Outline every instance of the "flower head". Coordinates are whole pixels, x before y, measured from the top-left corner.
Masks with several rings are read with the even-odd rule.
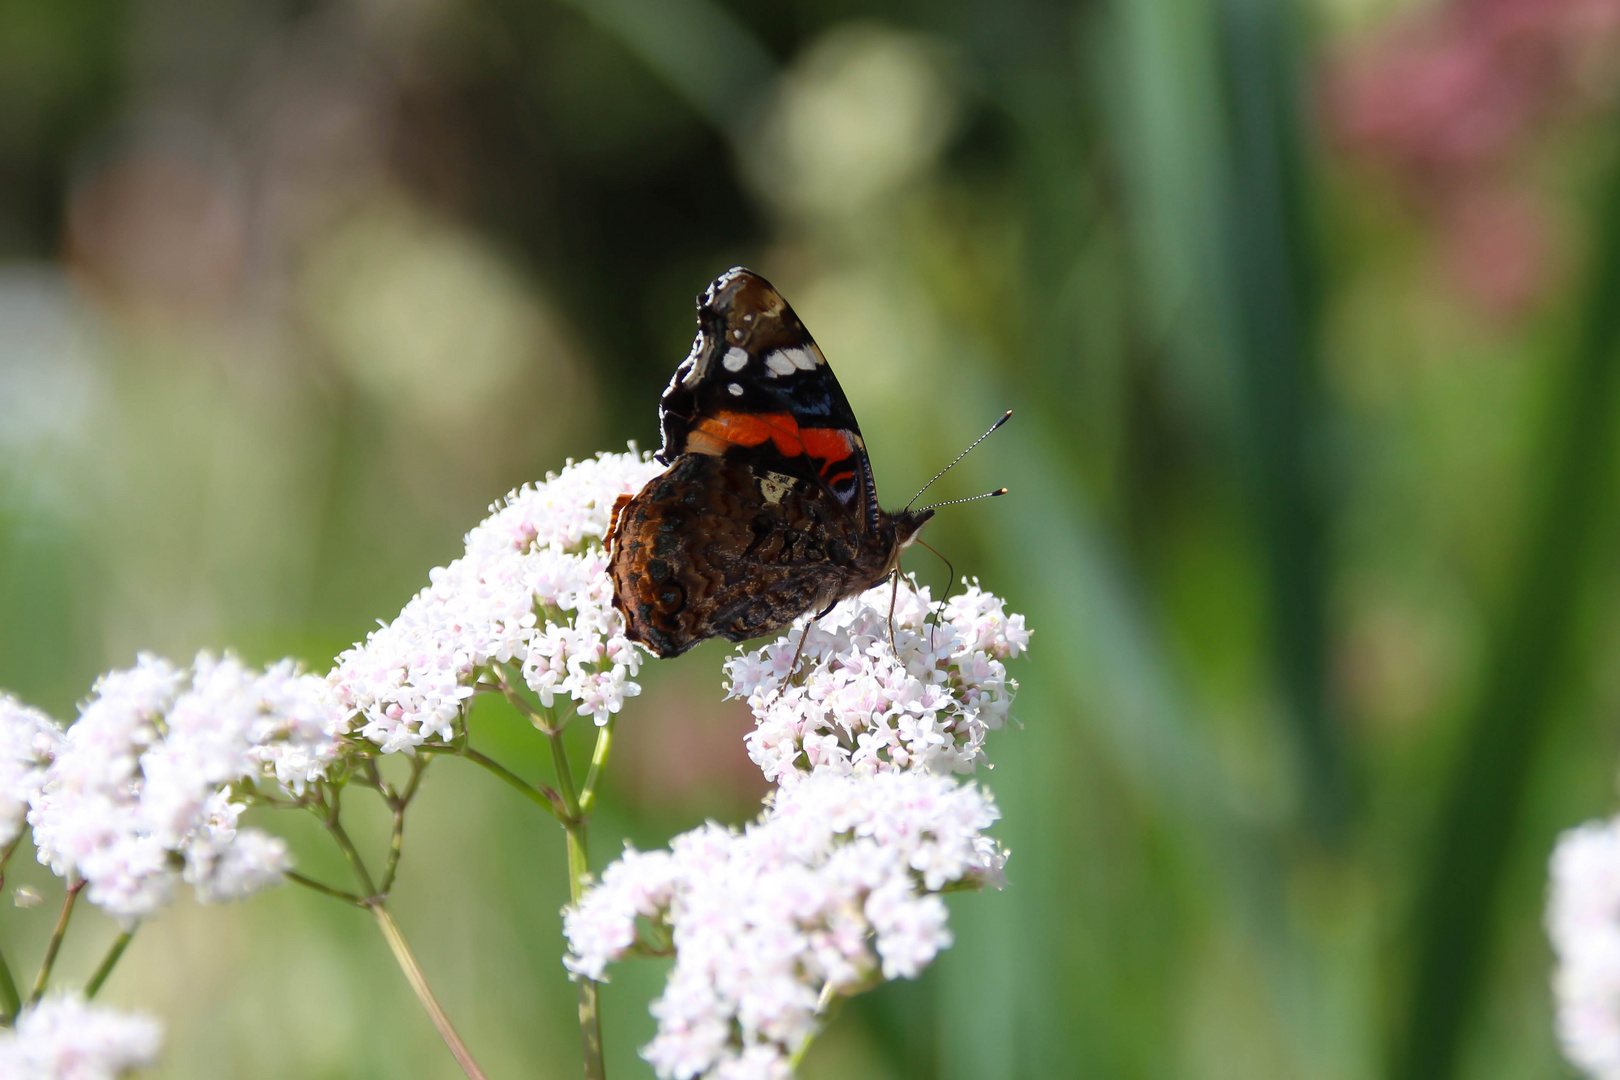
[[[616,498],[637,491],[660,467],[637,454],[605,454],[572,464],[543,483],[515,491],[467,536],[465,556],[430,574],[430,584],[408,603],[398,617],[340,656],[329,680],[358,735],[388,752],[409,751],[431,738],[448,739],[480,673],[493,663],[518,665],[524,680],[548,709],[563,698],[601,725],[640,689],[632,680],[640,662],[613,607],[602,545]]]
[[[1558,1035],[1569,1060],[1600,1080],[1620,1080],[1620,818],[1604,822],[1591,822],[1563,834],[1551,859],[1551,886],[1546,916],[1547,930],[1559,963],[1554,978]]]
[[[113,1080],[131,1071],[154,1065],[162,1043],[161,1025],[149,1017],[92,1006],[76,995],[51,996],[20,1012],[13,1031],[0,1031],[0,1075],[10,1080]]]
[[[58,725],[42,712],[24,705],[8,695],[0,694],[0,847],[10,844],[21,830],[28,806],[37,797],[45,779],[46,770],[55,756],[62,740],[62,731]]]
[[[119,918],[139,918],[168,902],[179,879],[189,881],[202,901],[234,898],[279,881],[289,864],[282,841],[236,824],[245,804],[232,798],[232,786],[265,777],[278,780],[289,793],[300,791],[338,752],[333,730],[340,715],[324,696],[325,680],[300,673],[287,661],[258,673],[234,658],[201,653],[187,670],[145,654],[132,669],[111,672],[99,679],[76,722],[65,732],[41,781],[28,816],[40,861],[59,874],[87,881],[89,900]]]
[[[891,771],[971,772],[983,758],[986,733],[1002,727],[1018,684],[1007,676],[1003,661],[1023,654],[1030,638],[1021,615],[1007,615],[1003,601],[973,584],[945,604],[938,623],[928,621],[933,607],[928,589],[908,580],[897,591],[884,584],[839,604],[824,618],[813,620],[763,648],[739,655],[726,664],[730,696],[746,698],[759,723],[747,740],[749,754],[770,781],[787,783],[809,773],[868,774]]]
[[[915,977],[951,940],[939,891],[950,885],[999,884],[1006,854],[982,834],[999,816],[988,794],[946,776],[891,771],[873,775],[817,773],[778,791],[762,817],[740,833],[712,823],[675,839],[668,852],[627,852],[564,918],[572,953],[565,962],[576,975],[600,979],[607,963],[622,957],[637,943],[639,918],[668,934],[677,958],[663,994],[651,1007],[660,1029],[643,1053],[660,1077],[787,1076],[789,1059],[816,1030],[823,995],[854,993],[880,979]]]

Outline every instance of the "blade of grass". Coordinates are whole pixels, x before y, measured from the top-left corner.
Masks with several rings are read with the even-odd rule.
[[[1465,1026],[1488,968],[1489,932],[1511,844],[1523,815],[1527,782],[1568,657],[1580,588],[1614,473],[1616,395],[1620,390],[1620,177],[1620,166],[1607,182],[1587,298],[1569,370],[1546,419],[1539,486],[1532,494],[1524,547],[1493,634],[1475,704],[1460,737],[1462,750],[1451,779],[1413,916],[1415,954],[1407,1022],[1391,1060],[1391,1075],[1399,1080],[1446,1080],[1456,1074]]]
[[[1317,438],[1323,427],[1315,367],[1315,257],[1305,201],[1305,170],[1297,102],[1305,98],[1297,77],[1296,38],[1285,7],[1274,0],[1222,0],[1219,11],[1224,41],[1231,179],[1227,191],[1225,256],[1236,324],[1232,354],[1237,364],[1239,402],[1238,449],[1255,508],[1268,579],[1273,664],[1292,727],[1306,821],[1320,839],[1331,840],[1343,835],[1349,795],[1343,741],[1329,711],[1326,684],[1327,503],[1321,498]]]

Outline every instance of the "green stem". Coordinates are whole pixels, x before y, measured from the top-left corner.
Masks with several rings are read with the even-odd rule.
[[[21,1006],[21,1000],[8,964],[0,952],[0,1025],[8,1025],[13,1022]],[[0,889],[4,884],[4,871],[9,861],[21,842],[24,834],[20,833],[0,853]]]
[[[356,906],[366,906],[365,899],[355,894],[337,889],[303,875],[295,871],[287,871],[283,874],[288,880],[322,894]]]
[[[128,930],[120,933],[111,946],[85,986],[84,994],[87,999],[93,999],[120,959],[130,942],[137,927],[133,926]]]
[[[0,956],[0,1025],[9,1026],[14,1022],[21,1005],[21,1000],[9,967],[2,956]]]
[[[613,733],[614,717],[611,713],[607,723],[599,727],[591,762],[580,797],[580,808],[582,813],[588,815],[594,807],[597,783],[611,751]]]
[[[79,892],[85,887],[86,883],[81,880],[69,886],[55,927],[30,995],[29,1001],[31,1005],[37,1003],[42,996],[53,968]]]
[[[579,1017],[581,1029],[585,1080],[605,1080],[605,1067],[603,1055],[597,983],[587,978],[579,976]],[[576,819],[565,823],[571,901],[577,906],[581,898],[589,873],[585,822]],[[559,779],[566,768],[566,759],[560,758]]]
[[[402,851],[404,821],[407,808],[417,792],[428,758],[418,756],[411,759],[411,776],[403,792],[397,794],[388,788],[379,787],[383,792],[392,812],[392,824],[389,853],[379,894],[385,896],[391,891],[396,875]]]
[[[466,747],[452,752],[484,768],[554,816],[560,819],[567,814],[558,793],[544,784],[532,785],[510,770],[470,747]]]
[[[402,933],[379,900],[368,904],[404,975],[450,1051],[469,1080],[487,1080],[433,994]]]
[[[508,678],[505,668],[497,665],[493,669],[499,690],[509,703],[525,716],[535,728],[549,737],[559,733],[562,728],[545,709],[537,709],[516,689]]]
[[[359,853],[340,821],[340,806],[338,794],[334,791],[332,802],[324,824],[344,853],[355,873],[365,897],[369,899],[378,895],[374,882]]]
[[[0,887],[4,886],[4,871],[10,859],[20,844],[24,836],[20,832],[0,853]]]
[[[589,869],[586,826],[560,726],[536,723],[536,727],[546,734],[551,746],[558,795],[565,812],[562,821],[566,836],[571,902],[578,905],[589,876]],[[585,1080],[605,1080],[605,1068],[602,1047],[597,983],[581,976],[579,980],[579,1012]]]
[[[553,729],[546,733],[551,747],[556,777],[556,789],[565,814],[563,822],[566,829],[573,824],[583,824],[580,820],[580,803],[570,764],[567,755],[561,730]]]

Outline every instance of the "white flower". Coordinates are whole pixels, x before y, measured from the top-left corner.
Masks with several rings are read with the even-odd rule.
[[[635,453],[607,454],[572,464],[546,482],[516,490],[467,536],[465,556],[430,573],[430,584],[407,604],[398,617],[340,656],[329,680],[356,733],[388,752],[409,751],[431,738],[448,739],[481,670],[493,663],[512,663],[548,709],[560,698],[574,701],[577,711],[602,724],[640,689],[631,679],[641,662],[614,609],[602,544],[617,497],[636,492],[660,467]]]
[[[295,661],[284,660],[267,668],[256,687],[262,706],[249,730],[249,757],[289,795],[302,795],[309,784],[325,777],[327,769],[341,752],[340,735],[346,725],[342,710],[337,705],[325,677],[299,673]]]
[[[11,696],[0,693],[0,848],[12,843],[20,833],[28,806],[36,798],[44,782],[46,769],[55,756],[62,738],[61,728],[41,711],[23,705]]]
[[[85,880],[88,899],[121,920],[142,917],[169,901],[180,879],[191,883],[200,902],[237,898],[279,881],[289,864],[283,843],[256,830],[238,830],[236,821],[246,804],[232,801],[231,786],[266,776],[294,795],[321,775],[340,750],[334,733],[342,716],[329,699],[324,678],[299,674],[289,661],[256,673],[234,658],[201,653],[185,672],[160,659],[142,655],[135,668],[102,676],[76,722],[64,734],[28,814],[39,858],[59,875]]]
[[[1557,1032],[1568,1060],[1600,1080],[1620,1080],[1620,818],[1605,822],[1591,822],[1563,834],[1551,859],[1550,892],[1546,918],[1547,928],[1558,963],[1553,982],[1557,1008]]]
[[[13,1031],[0,1033],[0,1075],[9,1080],[112,1080],[133,1070],[154,1065],[162,1042],[162,1028],[153,1018],[91,1006],[76,995],[51,996],[20,1012]]]
[[[622,957],[636,944],[638,918],[668,931],[677,959],[662,996],[652,1006],[659,1033],[642,1052],[660,1077],[786,1077],[792,1056],[816,1030],[822,992],[853,994],[874,980],[916,976],[951,940],[939,891],[949,885],[999,883],[1005,856],[983,832],[998,815],[989,795],[945,776],[892,771],[850,777],[821,771],[777,792],[761,819],[740,833],[712,824],[675,838],[668,853],[627,852],[564,918],[571,954],[564,963],[578,976],[600,978],[607,963]]]
[[[825,618],[810,621],[767,646],[732,658],[726,665],[730,696],[747,699],[758,725],[747,739],[748,752],[769,780],[787,784],[808,773],[871,774],[892,770],[970,773],[982,759],[986,734],[1003,726],[1018,684],[1008,677],[1003,662],[1027,650],[1029,635],[1021,615],[1006,615],[1002,601],[974,584],[945,604],[938,625],[926,623],[933,608],[928,591],[907,580],[896,593],[887,583],[840,603]],[[789,673],[802,636],[803,646],[796,673]]]

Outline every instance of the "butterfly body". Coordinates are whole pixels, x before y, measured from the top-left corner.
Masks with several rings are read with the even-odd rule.
[[[821,611],[882,581],[933,511],[887,513],[878,507],[870,464],[853,413],[818,347],[785,301],[762,277],[737,267],[718,278],[698,301],[698,337],[662,397],[660,411],[663,444],[656,457],[670,468],[616,506],[607,541],[614,602],[626,620],[628,635],[660,657],[676,656],[713,635],[739,642],[780,630],[806,611]]]

